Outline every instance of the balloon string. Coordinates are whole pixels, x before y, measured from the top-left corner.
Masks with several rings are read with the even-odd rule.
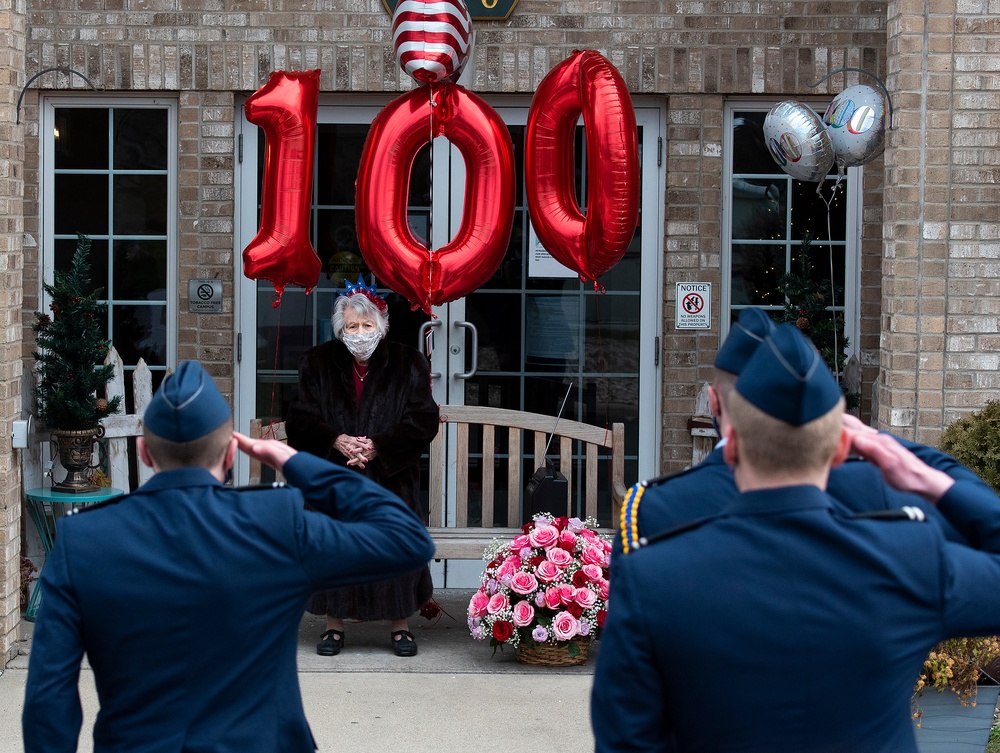
[[[281,317],[281,307],[277,307],[277,322],[275,339],[274,362],[272,372],[272,381],[269,410],[268,414],[272,419],[264,436],[266,437],[274,432],[273,425],[273,419],[275,408],[277,384],[278,366],[278,355],[280,351]]]
[[[840,383],[838,335],[834,273],[834,267],[831,216],[831,208],[833,200],[844,176],[842,171],[838,170],[837,178],[831,189],[829,200],[822,195],[822,181],[817,186],[817,193],[826,206],[827,210],[826,216],[829,257],[829,270],[831,302],[831,313],[833,320],[833,336],[834,342],[833,357],[835,378]]]
[[[598,338],[598,361],[601,377],[601,381],[605,398],[603,402],[605,427],[605,433],[606,442],[608,436],[610,424],[608,410],[608,401],[609,390],[607,382],[606,365],[603,352],[603,338],[601,325],[600,304],[601,295],[594,296],[595,304],[596,321]],[[607,464],[608,474],[608,478],[612,479],[612,458],[610,453],[605,458]]]
[[[434,202],[433,197],[434,193],[433,188],[434,136],[434,127],[433,123],[435,106],[433,85],[428,85],[430,110],[429,123],[429,150],[428,195],[429,199],[427,240],[428,258],[433,262],[433,222]],[[427,294],[429,303],[431,293],[434,289],[433,278],[435,265],[432,263],[428,265],[428,283]]]

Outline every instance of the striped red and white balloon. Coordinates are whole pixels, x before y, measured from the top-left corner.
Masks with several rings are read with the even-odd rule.
[[[392,22],[393,44],[397,61],[404,71],[420,83],[431,84],[457,80],[468,59],[470,51],[471,18],[464,0],[400,0],[395,9]]]

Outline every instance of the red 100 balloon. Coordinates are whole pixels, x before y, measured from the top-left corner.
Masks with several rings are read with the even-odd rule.
[[[261,222],[259,232],[243,251],[244,274],[251,279],[266,279],[274,284],[277,294],[274,306],[278,305],[285,286],[291,284],[305,287],[307,294],[316,285],[322,264],[310,242],[309,219],[320,70],[272,73],[268,82],[251,96],[245,104],[246,119],[262,128],[266,137],[261,205]]]
[[[515,199],[513,146],[506,125],[495,111],[474,94],[450,82],[440,86],[412,90],[387,105],[374,120],[363,149],[356,185],[356,225],[359,244],[367,263],[381,282],[430,315],[432,306],[455,300],[479,288],[493,275],[503,259],[511,233]],[[444,136],[460,150],[466,165],[465,197],[461,225],[450,243],[432,252],[414,237],[407,223],[408,178],[417,152],[436,136]]]
[[[638,218],[638,153],[636,120],[627,88],[617,69],[596,51],[576,51],[546,75],[533,97],[528,116],[525,149],[525,181],[528,207],[535,231],[546,250],[559,262],[580,274],[582,280],[595,279],[620,261],[633,237]],[[588,171],[587,208],[585,216],[575,198],[574,128],[582,112],[586,136],[586,155]]]

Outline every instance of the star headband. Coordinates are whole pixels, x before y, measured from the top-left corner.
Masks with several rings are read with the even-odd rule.
[[[383,313],[387,312],[388,306],[383,296],[378,295],[374,284],[370,286],[365,285],[362,275],[360,273],[356,284],[352,284],[350,281],[345,279],[345,288],[346,292],[338,294],[347,297],[355,295],[363,295],[367,298]]]

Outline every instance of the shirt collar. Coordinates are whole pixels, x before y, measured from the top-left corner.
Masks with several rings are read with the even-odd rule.
[[[758,490],[742,493],[736,497],[723,513],[743,516],[758,515],[766,515],[812,509],[833,509],[832,499],[818,487],[809,484]]]

